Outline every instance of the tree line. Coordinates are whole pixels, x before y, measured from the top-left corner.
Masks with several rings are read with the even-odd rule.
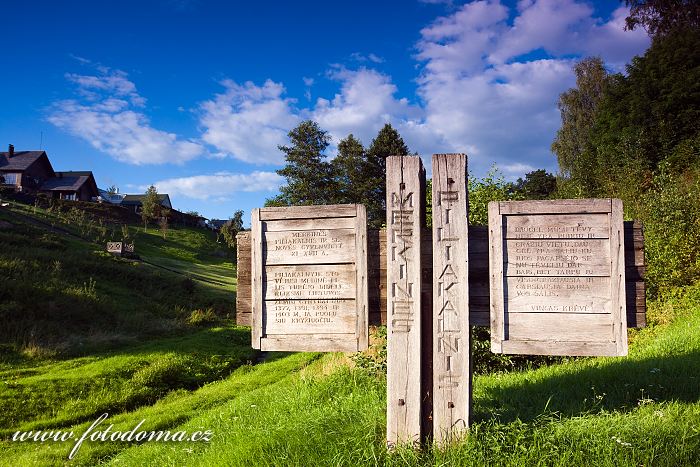
[[[624,201],[626,218],[643,220],[645,230],[646,282],[651,295],[700,280],[700,3],[696,0],[626,0],[631,12],[626,21],[626,29],[644,28],[651,37],[651,45],[643,55],[634,57],[626,67],[625,73],[610,73],[601,57],[588,57],[575,65],[576,86],[560,95],[558,103],[562,122],[552,145],[560,170],[556,195],[562,197],[618,197]]]

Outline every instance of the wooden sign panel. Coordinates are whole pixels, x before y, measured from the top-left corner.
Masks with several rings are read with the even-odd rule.
[[[387,267],[387,442],[390,448],[398,444],[419,444],[421,439],[422,389],[422,323],[421,228],[424,224],[425,202],[425,171],[419,156],[391,156],[386,159]]]
[[[121,254],[122,252],[122,242],[107,242],[107,252]]]
[[[467,193],[467,158],[465,154],[435,154],[432,160],[433,175],[432,194],[433,298],[433,328],[434,332],[433,349],[433,439],[440,444],[444,444],[457,438],[469,425],[471,402],[471,385],[468,256]]]
[[[625,256],[622,211],[622,202],[617,199],[588,199],[580,200],[489,202],[489,226],[491,349],[497,353],[547,355],[594,356],[599,355],[618,356],[627,355],[625,271]]]
[[[340,351],[353,352],[366,349],[368,345],[367,266],[366,257],[367,227],[365,206],[360,205],[328,205],[295,207],[254,209],[252,215],[252,347],[268,351]]]

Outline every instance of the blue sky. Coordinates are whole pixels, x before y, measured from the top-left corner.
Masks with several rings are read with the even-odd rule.
[[[277,145],[287,143],[286,133],[303,119],[315,119],[337,141],[352,132],[367,145],[386,121],[397,127],[412,151],[419,151],[428,167],[431,153],[467,152],[471,171],[481,177],[495,162],[507,177],[516,178],[537,167],[556,171],[556,160],[548,148],[560,123],[556,96],[574,84],[572,65],[583,56],[600,55],[612,71],[624,71],[624,64],[649,46],[645,31],[623,32],[626,10],[619,1],[536,0],[463,2],[435,1],[323,1],[237,2],[194,0],[94,2],[4,2],[0,8],[2,27],[0,34],[0,149],[14,143],[17,150],[46,149],[56,170],[93,170],[100,188],[116,184],[122,193],[141,193],[151,183],[170,195],[176,209],[195,210],[211,218],[228,218],[235,210],[261,207],[283,181],[273,172],[283,164]],[[334,157],[335,143],[327,153]]]

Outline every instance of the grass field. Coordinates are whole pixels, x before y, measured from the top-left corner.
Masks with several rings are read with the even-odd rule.
[[[420,452],[402,448],[390,454],[385,448],[386,377],[372,369],[354,365],[342,354],[261,354],[249,348],[249,331],[221,318],[213,321],[192,319],[194,311],[215,304],[223,290],[208,282],[198,282],[191,294],[182,288],[183,275],[144,265],[115,260],[84,241],[47,232],[35,226],[18,223],[11,229],[0,230],[0,313],[6,326],[0,332],[0,465],[272,465],[489,465],[700,466],[700,285],[676,290],[648,304],[649,328],[630,332],[630,355],[625,358],[590,358],[570,359],[533,369],[477,375],[474,380],[474,423],[468,437],[442,451],[429,447]],[[143,421],[139,429],[191,433],[211,431],[210,441],[155,442],[85,441],[70,462],[68,458],[76,440],[61,442],[10,441],[16,431],[67,430],[81,436],[102,413],[110,414],[98,429],[129,431]],[[219,280],[216,257],[206,245],[189,249],[186,231],[170,250],[159,248],[157,238],[142,238],[144,257],[185,263]],[[60,344],[42,341],[38,321],[63,337]],[[35,324],[35,334],[12,322]],[[58,273],[50,265],[59,260],[62,265]],[[13,221],[10,215],[0,214],[0,220]],[[111,296],[117,296],[121,305],[112,304]],[[32,248],[21,246],[30,237]]]

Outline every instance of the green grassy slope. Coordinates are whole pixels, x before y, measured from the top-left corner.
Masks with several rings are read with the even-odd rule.
[[[547,465],[698,465],[700,458],[700,285],[674,298],[651,305],[652,311],[667,307],[679,313],[670,324],[653,327],[635,335],[628,358],[592,358],[575,360],[532,370],[475,377],[475,421],[468,439],[446,450],[413,451],[401,449],[389,456],[384,448],[385,380],[360,369],[350,369],[334,355],[300,354],[272,356],[270,362],[241,368],[222,381],[215,382],[195,391],[173,391],[151,407],[138,408],[110,419],[116,430],[128,430],[144,419],[143,430],[163,429],[188,431],[211,430],[214,436],[210,442],[85,443],[74,461],[76,465],[92,465],[98,461],[118,465]],[[40,444],[3,442],[0,463],[18,460],[49,465],[63,463],[73,443]],[[76,425],[66,424],[78,433],[86,429],[88,422]]]

